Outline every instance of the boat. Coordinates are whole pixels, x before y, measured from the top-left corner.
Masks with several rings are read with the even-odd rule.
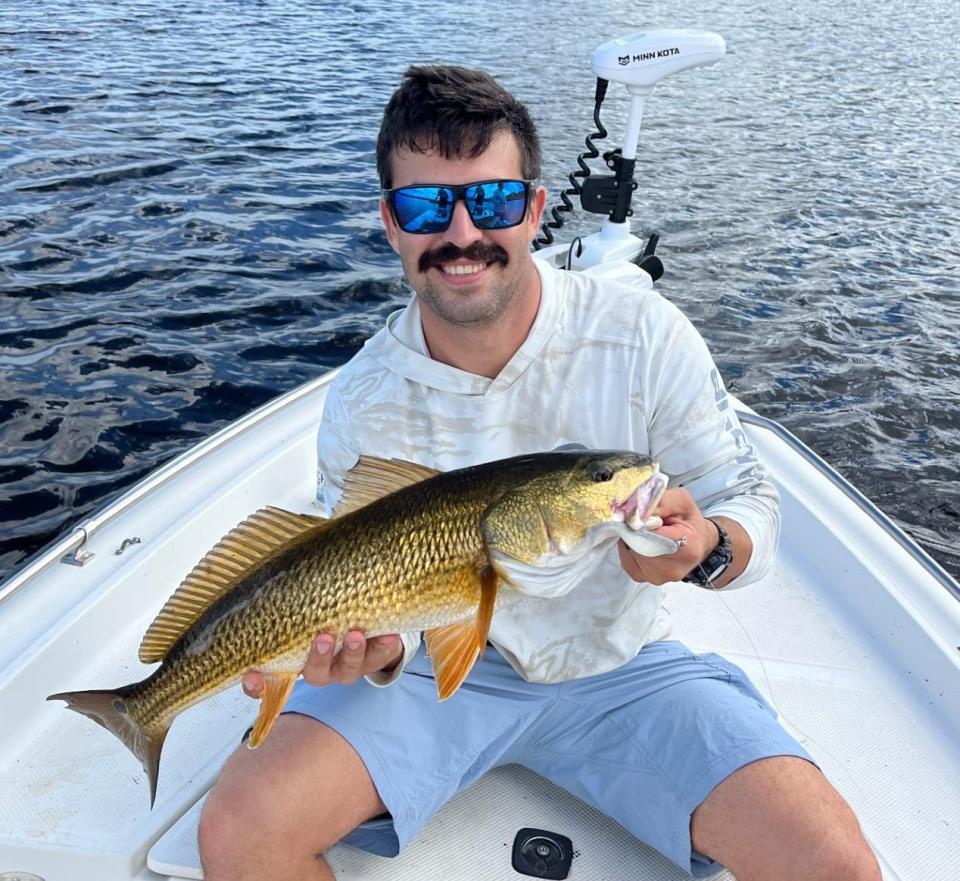
[[[149,809],[148,782],[134,756],[96,726],[44,698],[55,691],[137,681],[149,670],[136,659],[140,638],[167,597],[211,546],[248,514],[266,505],[317,514],[315,433],[333,373],[328,373],[260,407],[173,460],[28,561],[0,591],[0,881],[154,881],[202,878],[195,836],[204,797],[257,711],[237,687],[203,702],[180,715],[165,748],[156,805]],[[960,877],[960,850],[953,846],[960,811],[960,585],[861,493],[782,426],[735,400],[746,441],[754,446],[781,494],[782,538],[777,564],[759,583],[725,594],[677,584],[668,589],[675,636],[697,651],[716,651],[741,665],[854,809],[888,881]],[[565,877],[630,881],[689,877],[607,818],[523,767],[498,767],[448,804],[400,856],[387,860],[340,843],[326,855],[340,881],[474,879]],[[631,102],[623,148],[604,157],[615,173],[611,178],[576,181],[585,200],[609,214],[599,232],[572,243],[544,243],[536,259],[650,286],[660,270],[653,243],[630,234],[623,195],[646,100],[661,77],[723,56],[723,40],[709,33],[659,30],[634,34],[599,48],[592,58],[597,75],[627,86]]]

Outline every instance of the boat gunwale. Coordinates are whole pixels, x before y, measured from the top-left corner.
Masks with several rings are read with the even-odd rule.
[[[772,432],[824,476],[904,550],[921,567],[956,599],[960,602],[960,583],[953,577],[919,545],[917,541],[842,475],[787,428],[775,420],[750,411],[737,409],[736,413],[742,424],[765,429]]]

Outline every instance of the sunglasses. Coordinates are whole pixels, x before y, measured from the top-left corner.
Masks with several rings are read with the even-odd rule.
[[[526,213],[530,190],[535,181],[503,179],[477,182],[458,186],[436,185],[422,185],[385,189],[383,193],[400,228],[406,233],[423,234],[443,232],[450,226],[455,205],[458,200],[463,200],[474,226],[482,230],[491,230],[511,228],[521,223]]]

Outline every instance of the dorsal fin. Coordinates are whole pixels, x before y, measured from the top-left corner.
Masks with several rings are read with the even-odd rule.
[[[345,475],[343,493],[333,512],[333,517],[338,517],[356,510],[393,492],[435,476],[441,472],[422,465],[398,459],[385,459],[372,456],[360,455],[357,464]]]
[[[328,522],[325,518],[295,513],[273,507],[267,507],[259,510],[232,530],[200,561],[168,600],[144,635],[138,652],[141,662],[151,663],[163,660],[173,645],[213,603],[232,588],[251,571],[306,532]]]

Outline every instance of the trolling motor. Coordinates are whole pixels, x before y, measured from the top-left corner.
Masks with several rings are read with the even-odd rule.
[[[655,280],[662,275],[662,265],[654,253],[658,237],[654,233],[646,245],[630,232],[631,200],[637,185],[635,178],[636,151],[645,102],[660,79],[682,70],[715,62],[725,55],[725,42],[719,35],[705,31],[666,29],[656,29],[637,33],[605,43],[594,51],[590,64],[597,77],[594,118],[598,130],[586,138],[587,150],[578,157],[579,170],[570,175],[571,187],[561,192],[562,205],[552,208],[553,220],[543,223],[541,237],[533,242],[540,258],[551,260],[570,269],[587,269],[607,261],[628,260],[636,263]],[[584,160],[601,156],[593,141],[606,137],[607,133],[599,119],[599,112],[610,81],[623,83],[631,97],[623,146],[603,154],[603,159],[613,175],[592,176]],[[562,213],[574,210],[569,196],[579,196],[584,211],[608,215],[599,232],[576,240],[573,245],[553,244],[552,229],[559,229],[564,221]]]

